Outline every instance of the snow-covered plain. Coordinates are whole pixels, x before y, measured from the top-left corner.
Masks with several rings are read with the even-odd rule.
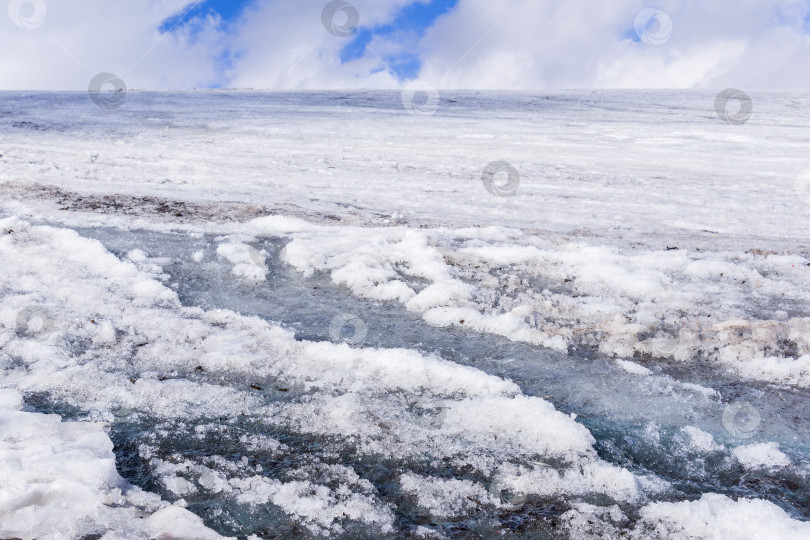
[[[435,115],[411,114],[393,92],[311,93],[200,92],[196,93],[131,93],[122,109],[102,110],[84,94],[0,93],[0,406],[0,535],[24,538],[249,536],[451,537],[455,536],[693,538],[810,538],[810,246],[809,93],[752,93],[756,114],[744,125],[724,124],[714,113],[714,92],[455,93],[443,95]],[[521,176],[515,196],[497,197],[485,189],[481,173],[495,161],[507,161]]]

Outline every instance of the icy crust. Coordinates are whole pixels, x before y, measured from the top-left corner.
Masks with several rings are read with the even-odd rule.
[[[616,506],[601,507],[581,502],[561,517],[563,527],[572,538],[583,539],[627,538],[633,540],[758,540],[766,538],[802,539],[810,537],[810,523],[793,520],[781,508],[767,501],[744,499],[735,500],[719,494],[705,494],[698,500],[673,503],[661,502],[650,504],[640,509],[638,520],[631,526],[629,518]]]
[[[642,433],[641,437],[652,451],[667,456],[667,461],[671,469],[677,469],[683,477],[705,477],[709,475],[744,474],[751,472],[772,473],[784,472],[793,475],[793,480],[807,477],[807,473],[802,458],[785,449],[788,453],[784,453],[778,442],[769,442],[744,444],[738,439],[727,439],[727,444],[718,443],[712,434],[696,426],[688,425],[675,430],[665,430],[651,422]]]
[[[530,495],[534,500],[552,502],[596,494],[601,494],[621,503],[638,503],[646,500],[647,496],[663,492],[669,487],[667,483],[655,478],[638,477],[625,470],[617,470],[614,466],[601,462],[593,462],[586,465],[570,467],[557,467],[541,462],[535,462],[527,466],[517,466],[507,463],[501,464],[489,482],[436,478],[407,473],[400,477],[402,488],[418,506],[435,518],[442,519],[470,515],[489,505],[502,510],[515,510],[520,508]]]
[[[796,126],[806,125],[808,92],[757,92],[757,120],[740,129],[717,121],[713,108],[716,90],[696,92],[648,91],[586,91],[546,93],[443,92],[439,115],[415,117],[402,107],[399,92],[251,92],[129,93],[131,98],[116,116],[91,114],[85,94],[4,94],[9,144],[4,146],[2,180],[30,179],[87,194],[86,200],[53,193],[61,207],[98,212],[169,217],[200,222],[242,220],[264,209],[291,215],[320,214],[347,221],[381,224],[406,221],[412,224],[492,224],[563,231],[586,227],[607,237],[636,239],[648,232],[660,238],[682,234],[699,235],[704,230],[804,242],[810,232],[806,185],[797,184],[797,177],[810,166],[806,154],[807,134]],[[515,198],[490,197],[480,180],[483,169],[494,159],[503,159],[518,169],[522,179]],[[240,205],[164,204],[160,196],[202,201],[244,201]],[[109,192],[124,192],[125,198],[103,199]]]
[[[204,526],[200,518],[179,506],[170,505],[154,495],[127,484],[117,473],[112,443],[99,423],[64,423],[59,416],[20,411],[23,396],[15,390],[0,390],[0,536],[24,539],[52,540],[78,538],[94,534],[105,540],[168,538],[195,540],[223,538]]]
[[[661,502],[649,504],[639,510],[640,517],[631,528],[629,519],[617,506],[600,507],[581,502],[561,517],[563,527],[572,538],[583,539],[626,538],[634,540],[758,540],[768,538],[801,539],[810,538],[810,523],[792,520],[781,508],[767,501],[744,499],[735,500],[719,494],[705,494],[698,500],[673,503]]]
[[[742,253],[681,250],[636,251],[560,238],[555,240],[502,228],[443,230],[377,229],[322,227],[304,232],[288,231],[293,237],[282,254],[284,261],[306,274],[316,271],[328,272],[333,281],[368,299],[398,301],[433,325],[459,326],[560,350],[579,345],[598,346],[601,353],[627,358],[639,354],[682,361],[708,357],[748,378],[810,388],[810,294],[806,285],[810,280],[810,264],[804,255],[751,252]],[[261,218],[244,226],[252,232],[279,231],[272,218]]]
[[[663,486],[600,460],[592,447],[594,440],[587,429],[540,398],[523,396],[514,383],[434,357],[407,350],[356,349],[344,344],[297,342],[291,332],[229,311],[182,308],[176,294],[161,283],[161,267],[136,253],[121,261],[98,243],[69,230],[31,225],[14,217],[0,221],[0,289],[4,291],[0,308],[0,362],[4,371],[3,386],[25,392],[48,393],[52,399],[87,410],[91,419],[110,421],[127,414],[127,421],[162,421],[138,449],[169,500],[213,494],[252,513],[278,512],[317,534],[341,533],[353,520],[383,535],[393,529],[391,504],[349,468],[336,470],[322,460],[340,454],[382,456],[405,463],[421,462],[490,479],[510,469],[531,480],[535,461],[544,463],[531,487],[555,499],[603,495],[620,502],[641,502]],[[211,457],[167,459],[161,442],[175,436],[193,441],[222,429],[225,436],[238,428],[232,418],[256,427],[233,438],[245,447],[271,455],[308,456],[309,462],[270,479],[254,466]],[[323,455],[301,451],[260,433],[262,429],[323,439]],[[20,313],[32,314],[31,307],[44,324],[20,326]],[[48,436],[40,444],[56,444]],[[102,440],[109,455],[109,440]],[[105,474],[112,470],[111,456]],[[186,425],[197,426],[188,434]]]
[[[434,517],[442,519],[459,517],[472,514],[482,504],[486,503],[497,506],[501,505],[501,498],[492,496],[485,485],[468,480],[445,479],[426,477],[411,473],[405,473],[398,478],[403,491],[414,500],[414,503]]]
[[[207,458],[207,465],[176,454],[170,456],[171,462],[150,456],[153,450],[147,444],[142,449],[142,454],[150,458],[153,473],[159,478],[162,486],[176,496],[190,496],[203,491],[240,505],[247,511],[260,515],[267,512],[268,505],[275,506],[315,536],[339,535],[347,532],[343,525],[348,521],[369,524],[381,533],[392,533],[394,518],[391,509],[379,503],[375,489],[371,483],[361,478],[350,468],[338,465],[317,465],[312,467],[292,469],[288,473],[291,481],[283,482],[263,476],[261,466],[250,466],[246,457],[236,464],[219,457]]]

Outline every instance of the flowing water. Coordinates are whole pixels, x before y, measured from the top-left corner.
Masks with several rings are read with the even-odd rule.
[[[515,381],[526,395],[543,397],[564,413],[571,413],[595,435],[599,457],[637,473],[652,473],[674,485],[668,500],[695,498],[707,492],[770,500],[798,519],[810,520],[806,467],[810,459],[810,401],[806,392],[746,382],[697,361],[685,364],[662,361],[650,365],[653,375],[639,376],[626,372],[614,360],[585,349],[566,354],[458,328],[434,328],[398,304],[367,301],[352,295],[319,273],[307,278],[279,260],[284,238],[264,238],[251,245],[267,253],[268,280],[256,284],[235,278],[228,263],[217,257],[216,249],[221,240],[211,236],[104,228],[76,229],[83,236],[97,239],[121,259],[133,249],[141,249],[160,263],[184,305],[210,309],[224,309],[268,319],[294,331],[298,340],[321,341],[330,339],[330,324],[339,314],[356,314],[368,327],[363,347],[414,349]],[[415,508],[400,491],[397,479],[404,471],[482,481],[475,474],[443,469],[434,462],[358,457],[348,440],[336,447],[326,439],[267,426],[250,418],[204,418],[178,424],[158,418],[134,416],[123,410],[111,427],[119,471],[128,481],[173,500],[154,478],[138,447],[145,442],[159,449],[157,453],[170,461],[173,455],[202,459],[218,456],[231,463],[246,461],[270,478],[281,478],[285,472],[311,462],[312,456],[349,467],[373,484],[380,496],[395,507],[399,537],[419,524],[453,537],[478,537],[504,527],[522,538],[555,537],[556,518],[566,508],[530,497],[521,509],[483,511],[462,520],[437,521]],[[206,524],[222,534],[279,539],[306,533],[282,512],[253,513],[214,492],[187,495],[189,509],[205,518]],[[795,465],[775,471],[749,471],[730,463],[725,453],[699,453],[682,436],[684,426],[694,426],[712,434],[716,442],[730,447],[774,440]],[[741,440],[722,418],[728,406],[739,402],[753,403],[759,416],[753,436]],[[258,433],[268,435],[293,449],[283,454],[250,450],[239,438]],[[82,411],[63,409],[43,396],[31,395],[26,402],[34,409],[79,418]],[[296,401],[302,395],[296,388],[255,388],[268,401]],[[362,525],[346,525],[345,537],[373,537]],[[205,372],[175,375],[206,380]],[[190,436],[204,423],[204,436]],[[194,252],[204,252],[201,262],[195,262]],[[648,436],[652,425],[660,436]]]

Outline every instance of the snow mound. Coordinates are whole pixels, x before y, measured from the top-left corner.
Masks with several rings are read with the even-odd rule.
[[[641,523],[636,526],[635,537],[642,538],[691,539],[698,538],[709,540],[756,540],[766,538],[793,539],[810,538],[810,523],[793,520],[781,508],[767,501],[743,499],[735,501],[725,496],[717,494],[705,494],[697,501],[673,503],[653,503],[641,509]]]
[[[161,501],[159,497],[127,484],[117,473],[112,443],[105,433],[102,423],[64,423],[59,416],[19,411],[23,397],[15,390],[0,390],[0,524],[0,536],[45,540],[83,537],[97,534],[106,539],[149,539],[160,537],[194,540],[223,538],[204,526],[201,519],[183,508]]]
[[[771,468],[779,468],[788,466],[791,462],[787,455],[781,452],[777,443],[771,442],[769,443],[763,443],[747,445],[734,448],[731,453],[746,469]]]

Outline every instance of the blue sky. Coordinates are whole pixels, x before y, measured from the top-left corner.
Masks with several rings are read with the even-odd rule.
[[[160,30],[165,32],[201,17],[204,17],[211,12],[215,12],[226,22],[235,21],[248,5],[252,4],[256,0],[204,0],[194,4],[182,12],[167,19],[162,23]]]
[[[361,27],[354,39],[341,51],[341,61],[346,62],[360,58],[366,54],[366,48],[374,37],[393,38],[396,34],[414,32],[419,38],[433,24],[437,17],[446,13],[456,5],[459,0],[434,0],[426,4],[412,4],[406,7],[396,14],[392,23],[370,28]],[[383,56],[384,60],[400,80],[412,79],[418,76],[420,68],[419,56],[417,51],[404,51],[396,56]]]

